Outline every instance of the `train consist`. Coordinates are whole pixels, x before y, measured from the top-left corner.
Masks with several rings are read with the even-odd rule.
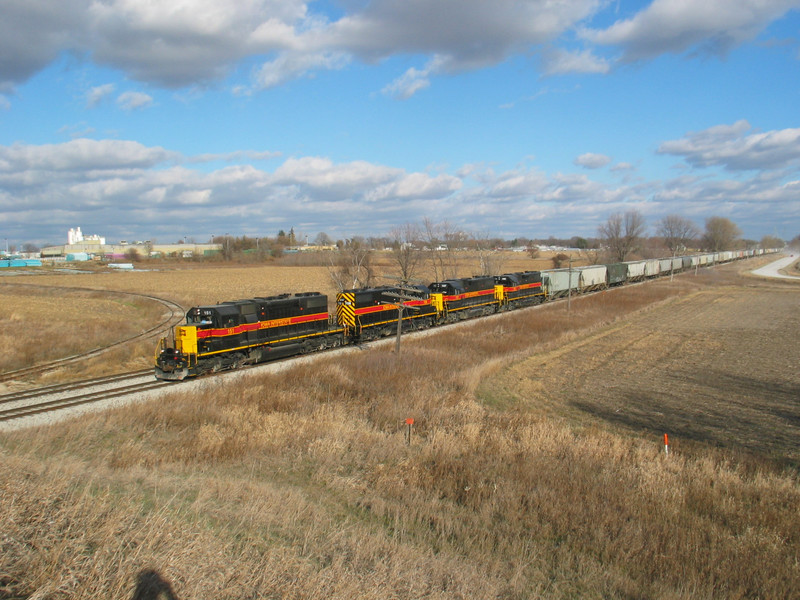
[[[373,340],[390,335],[398,329],[398,319],[403,330],[421,329],[527,306],[575,293],[584,293],[762,254],[771,251],[751,250],[725,252],[608,264],[446,280],[425,286],[388,286],[344,291],[337,294],[335,314],[328,314],[328,296],[313,292],[254,298],[192,308],[187,312],[185,324],[174,327],[171,338],[162,338],[157,345],[155,356],[155,378],[166,380],[178,380],[299,354]]]

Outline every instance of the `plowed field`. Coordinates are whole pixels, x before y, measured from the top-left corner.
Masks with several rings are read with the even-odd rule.
[[[800,379],[798,341],[800,326],[800,285],[781,285],[749,279],[738,285],[711,288],[674,300],[566,344],[554,351],[530,357],[498,376],[492,384],[511,391],[517,401],[534,408],[579,419],[599,417],[607,422],[660,436],[669,433],[673,447],[698,441],[755,454],[766,455],[800,465]]]

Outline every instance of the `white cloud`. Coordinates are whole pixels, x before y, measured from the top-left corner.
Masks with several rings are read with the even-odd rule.
[[[153,102],[153,98],[147,94],[139,92],[133,92],[129,91],[123,93],[118,96],[117,101],[118,106],[124,110],[129,111],[149,107]]]
[[[23,81],[55,59],[63,51],[74,51],[101,65],[119,69],[129,77],[168,88],[202,85],[222,79],[245,57],[270,57],[257,72],[255,86],[266,89],[318,69],[339,69],[354,59],[370,64],[395,55],[441,56],[450,71],[477,69],[499,63],[514,54],[529,52],[535,45],[550,42],[599,9],[600,0],[578,0],[554,3],[547,0],[437,0],[374,0],[368,3],[347,3],[348,14],[331,23],[322,14],[313,12],[315,4],[301,0],[244,0],[225,6],[214,0],[186,0],[170,3],[156,3],[145,0],[65,0],[55,3],[42,0],[6,0],[0,25],[0,58],[0,84],[7,87]]]
[[[336,51],[331,52],[283,52],[276,58],[263,64],[256,72],[254,85],[258,89],[266,89],[278,86],[316,69],[325,69],[334,70],[343,68],[351,59],[344,53]]]
[[[681,53],[691,50],[699,53],[724,55],[734,47],[754,38],[772,21],[783,16],[787,11],[800,7],[799,0],[654,0],[649,6],[631,18],[616,23],[604,30],[585,29],[582,34],[585,39],[598,44],[622,46],[624,61],[651,59],[665,53]]]
[[[17,144],[10,146],[0,146],[0,174],[37,171],[42,172],[67,171],[82,172],[87,171],[91,172],[114,169],[150,168],[177,160],[179,155],[159,147],[147,147],[134,141],[77,139],[60,144],[34,145]]]
[[[371,164],[365,161],[359,161],[343,164],[336,164],[328,158],[316,157],[306,157],[304,158],[291,158],[285,161],[275,172],[276,181],[296,183],[319,189],[360,187],[366,185],[371,186],[381,184],[393,179],[400,174],[401,170]]]
[[[181,2],[156,3],[139,0],[108,0],[102,3],[93,2],[87,13],[87,24],[93,35],[93,58],[99,63],[122,69],[134,78],[172,88],[208,83],[223,78],[233,65],[244,57],[283,50],[295,43],[296,31],[307,19],[307,4],[300,0],[240,0],[233,5],[221,4],[215,0],[185,0]]]
[[[555,3],[544,0],[441,0],[434,2],[426,0],[376,0],[366,5],[363,11],[353,13],[332,24],[327,33],[332,43],[347,49],[356,56],[368,62],[399,53],[408,54],[439,55],[447,58],[452,70],[472,69],[498,63],[513,54],[553,39],[598,9],[599,3],[594,0],[579,0]]]
[[[544,75],[559,75],[571,73],[588,73],[605,74],[610,71],[610,66],[607,60],[594,55],[591,50],[586,50],[579,52],[570,52],[563,49],[553,48],[542,54],[542,70]]]
[[[659,154],[668,154],[682,157],[692,166],[699,167],[722,166],[729,170],[780,169],[800,166],[800,128],[777,130],[761,133],[747,133],[751,128],[750,124],[743,119],[731,125],[720,125],[698,132],[691,132],[682,138],[662,143],[658,150]]]
[[[551,181],[541,172],[528,169],[520,168],[499,175],[489,172],[487,177],[482,178],[482,187],[490,198],[496,199],[517,200],[524,198],[532,198],[543,197],[551,187]]]
[[[204,154],[191,157],[188,162],[200,163],[222,161],[228,162],[245,161],[268,161],[280,156],[281,152],[260,152],[243,150],[234,152],[211,154]]]
[[[371,65],[395,56],[419,56],[423,66],[406,72],[384,88],[384,92],[403,99],[428,86],[434,75],[486,68],[498,64],[513,56],[525,56],[545,46],[541,63],[544,74],[585,73],[608,73],[610,62],[590,48],[572,52],[557,45],[577,33],[593,44],[619,46],[625,61],[650,59],[663,53],[706,52],[721,54],[759,34],[769,23],[800,5],[799,0],[655,0],[640,12],[603,30],[581,27],[608,4],[603,0],[575,0],[568,2],[545,0],[382,0],[342,3],[345,15],[331,22],[318,9],[317,4],[306,0],[244,0],[224,5],[215,0],[184,0],[169,3],[146,0],[5,0],[0,28],[0,92],[8,93],[66,51],[118,70],[127,77],[166,88],[201,87],[221,80],[246,58],[263,61],[254,73],[253,89],[270,88],[319,70],[339,70],[355,60]],[[90,107],[104,96],[100,85],[87,97]],[[236,85],[238,94],[247,88]]]
[[[365,192],[364,197],[370,201],[387,200],[412,200],[441,199],[446,198],[463,186],[460,179],[449,175],[443,174],[433,177],[425,173],[409,173],[404,173],[393,181],[379,186],[373,191]]]
[[[86,0],[64,0],[57,2],[50,2],[42,0],[4,0],[2,8],[2,19],[0,19],[0,90],[10,91],[14,84],[23,82],[54,60],[62,50],[75,47],[86,31]]]
[[[606,166],[611,163],[612,159],[611,157],[601,154],[591,153],[586,153],[577,157],[572,163],[587,169],[598,169]]]
[[[0,218],[11,228],[25,228],[27,239],[60,239],[66,230],[91,214],[95,223],[103,223],[100,233],[112,239],[139,236],[143,239],[176,238],[175,224],[180,223],[180,235],[225,231],[262,235],[293,226],[311,233],[324,230],[335,235],[379,235],[402,222],[421,221],[425,216],[471,231],[491,231],[508,236],[593,235],[597,224],[610,214],[636,205],[651,219],[674,213],[705,219],[724,207],[727,215],[745,229],[758,223],[758,215],[779,212],[787,219],[800,218],[800,186],[796,172],[772,170],[729,178],[705,174],[618,185],[593,179],[590,173],[546,173],[535,166],[524,165],[502,172],[476,163],[448,172],[439,169],[411,172],[390,166],[361,161],[338,163],[326,157],[292,157],[270,171],[248,164],[233,164],[209,172],[186,166],[196,160],[159,147],[148,147],[133,141],[80,139],[53,145],[0,145]],[[716,147],[752,137],[748,124],[741,122],[690,135],[680,142],[694,143],[685,152],[703,152],[698,139],[716,140]],[[230,155],[237,160],[258,159],[271,153],[246,152],[214,156],[214,161]],[[782,139],[792,137],[781,131],[766,138]]]
[[[439,72],[447,63],[446,59],[436,55],[423,69],[419,70],[412,67],[406,71],[403,75],[392,82],[383,89],[382,93],[396,98],[405,99],[409,98],[419,91],[430,86],[430,76]]]
[[[110,83],[94,87],[90,89],[86,96],[87,98],[87,106],[91,108],[96,106],[115,91],[115,85]]]

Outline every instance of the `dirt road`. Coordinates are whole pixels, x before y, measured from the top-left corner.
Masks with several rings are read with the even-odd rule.
[[[793,253],[753,271],[753,274],[766,277],[788,279],[793,279],[800,280],[800,277],[782,274],[780,271],[788,267],[798,259]]]

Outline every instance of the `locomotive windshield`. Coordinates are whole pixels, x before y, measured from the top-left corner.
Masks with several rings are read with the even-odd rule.
[[[196,307],[190,310],[186,315],[188,325],[196,325],[200,326],[205,325],[214,325],[214,311],[209,308]]]

